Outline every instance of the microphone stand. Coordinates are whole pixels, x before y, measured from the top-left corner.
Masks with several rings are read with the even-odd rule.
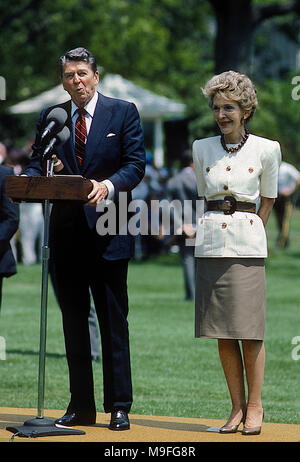
[[[45,373],[46,345],[47,319],[48,284],[50,248],[49,247],[49,232],[51,205],[49,199],[44,199],[44,231],[42,251],[42,276],[41,299],[40,328],[39,372],[38,379],[38,393],[37,414],[36,418],[25,421],[23,426],[7,426],[6,430],[13,432],[13,436],[28,437],[53,436],[60,435],[85,435],[84,431],[68,427],[57,426],[53,420],[44,419]],[[49,177],[53,176],[54,162],[52,158],[47,159],[47,171],[46,176]]]

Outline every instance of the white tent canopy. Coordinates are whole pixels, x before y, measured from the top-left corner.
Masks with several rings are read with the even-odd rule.
[[[120,76],[121,75],[106,74],[102,81],[98,85],[98,91],[108,96],[125,100],[135,103],[142,119],[154,121],[154,159],[156,166],[161,167],[163,164],[163,139],[162,120],[166,118],[179,117],[183,115],[185,110],[185,105],[169,99],[163,96],[157,95],[148,90],[136,85]],[[37,96],[16,104],[10,108],[11,113],[16,114],[27,114],[36,112],[38,113],[43,109],[49,106],[62,103],[70,99],[69,95],[60,84],[52,89],[44,92]]]

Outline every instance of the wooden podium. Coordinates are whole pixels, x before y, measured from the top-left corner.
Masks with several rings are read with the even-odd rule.
[[[90,180],[78,175],[56,175],[48,177],[44,176],[7,176],[6,185],[6,195],[14,201],[35,202],[43,202],[46,200],[52,201],[65,200],[71,200],[87,202],[88,198],[87,197],[92,189],[92,183]]]

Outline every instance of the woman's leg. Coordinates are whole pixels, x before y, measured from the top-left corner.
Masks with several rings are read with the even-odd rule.
[[[244,380],[243,365],[242,356],[238,340],[230,339],[218,339],[219,355],[229,390],[232,403],[232,411],[226,425],[235,425],[239,424],[243,417],[244,410],[246,409],[246,404]]]
[[[247,416],[245,426],[248,428],[255,427],[261,425],[263,413],[261,398],[261,393],[264,377],[265,355],[265,350],[263,341],[255,340],[243,340],[242,342],[245,368],[248,388]]]

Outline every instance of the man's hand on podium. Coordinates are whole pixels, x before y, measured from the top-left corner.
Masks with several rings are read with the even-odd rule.
[[[106,185],[102,182],[99,182],[95,180],[89,180],[91,181],[93,185],[93,189],[92,190],[88,196],[89,201],[88,199],[87,205],[97,206],[101,201],[107,198],[108,194],[108,189]]]

